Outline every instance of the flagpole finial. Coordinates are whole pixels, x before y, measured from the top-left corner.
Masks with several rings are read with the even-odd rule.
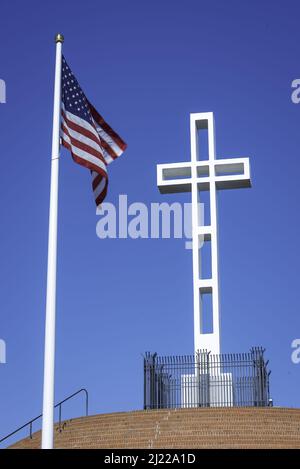
[[[64,36],[62,34],[58,33],[59,34],[56,34],[55,38],[55,42],[58,43],[58,42],[63,43],[64,41]]]

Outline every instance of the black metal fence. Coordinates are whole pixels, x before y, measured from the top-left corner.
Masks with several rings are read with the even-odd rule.
[[[208,407],[258,406],[262,407],[270,405],[269,380],[268,362],[264,357],[265,350],[260,347],[254,347],[248,353],[213,355],[206,351],[199,351],[194,355],[161,357],[156,354],[146,353],[144,357],[144,409]]]

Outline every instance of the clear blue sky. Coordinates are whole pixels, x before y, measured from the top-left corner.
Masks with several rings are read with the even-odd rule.
[[[7,103],[0,105],[1,200],[0,289],[1,312],[0,337],[7,342],[7,365],[0,365],[0,436],[41,412],[49,190],[54,59],[54,34],[58,31],[65,34],[64,54],[89,98],[128,143],[127,152],[110,167],[110,186],[107,201],[116,202],[119,194],[127,194],[129,202],[189,201],[189,196],[161,196],[156,188],[156,163],[189,160],[189,112],[215,112],[217,157],[250,156],[253,180],[253,189],[224,191],[219,194],[220,258],[223,352],[245,352],[254,344],[266,347],[272,373],[271,390],[276,405],[299,406],[300,365],[291,363],[291,341],[300,336],[299,240],[300,236],[299,206],[300,196],[300,107],[291,102],[291,81],[300,77],[300,55],[299,3],[295,1],[157,1],[85,1],[83,6],[78,2],[54,0],[50,3],[12,0],[0,3],[0,77],[7,83]],[[185,251],[183,240],[101,240],[94,234],[97,222],[88,171],[73,163],[69,154],[63,149],[60,177],[56,382],[56,401],[83,386],[89,389],[92,413],[142,408],[142,353],[148,349],[163,354],[191,353],[193,349],[192,267],[191,252]],[[65,415],[80,414],[82,407],[78,398]]]

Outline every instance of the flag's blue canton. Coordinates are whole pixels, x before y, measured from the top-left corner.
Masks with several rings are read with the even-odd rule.
[[[65,110],[94,125],[89,106],[88,102],[78,82],[73,73],[69,67],[64,57],[62,59],[62,101],[65,107]]]

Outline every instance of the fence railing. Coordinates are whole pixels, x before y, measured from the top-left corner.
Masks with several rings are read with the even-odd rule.
[[[62,415],[62,405],[80,393],[84,393],[85,395],[85,415],[88,416],[88,404],[89,406],[88,391],[84,388],[83,388],[70,395],[63,400],[57,403],[54,407],[59,409],[59,418],[58,422],[59,428],[61,431]],[[1,439],[0,440],[0,444],[9,438],[16,434],[22,430],[27,427],[29,428],[29,437],[32,438],[33,430],[33,423],[35,422],[41,418],[43,414],[41,414],[36,417],[30,420],[23,425],[19,427],[18,428]]]
[[[264,349],[260,347],[254,347],[247,353],[214,355],[206,351],[199,351],[195,355],[177,356],[169,356],[163,357],[147,352],[144,357],[144,409],[198,407],[269,406],[270,402],[268,361],[264,358]]]

